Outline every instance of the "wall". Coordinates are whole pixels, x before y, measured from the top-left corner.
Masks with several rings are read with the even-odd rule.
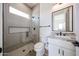
[[[50,35],[50,34],[52,30],[52,12],[51,11],[54,4],[50,3],[41,3],[40,6],[40,26],[46,26],[50,25],[50,27],[40,27],[40,39],[43,37]]]
[[[74,11],[74,19],[75,21],[74,26],[75,30],[74,30],[76,34],[76,39],[79,43],[79,3],[77,3],[73,6],[75,6]],[[79,47],[76,47],[76,55],[79,56]]]
[[[76,39],[79,43],[79,4],[77,2],[74,6],[74,31],[76,34]]]
[[[39,24],[40,18],[39,20],[40,14],[40,4],[37,4],[32,10],[32,38],[35,44],[36,43],[39,41]],[[34,27],[35,29],[36,30],[33,29]],[[34,17],[34,18],[33,19],[33,17]]]
[[[0,2],[0,48],[2,48],[2,4]],[[2,55],[0,52],[0,57]]]
[[[8,3],[4,4],[4,48],[6,48],[16,45],[23,42],[22,41],[23,34],[27,34],[25,33],[9,33],[9,26],[15,26],[20,27],[18,26],[23,27],[30,27],[31,25],[31,12],[32,12],[30,8],[29,8],[23,4],[19,3],[20,4],[11,3],[13,4],[6,4]],[[30,19],[27,19],[16,15],[12,14],[9,12],[9,8],[11,5],[12,7],[21,11],[28,14],[30,17]],[[31,39],[30,35],[29,37],[26,37],[26,42],[30,41]],[[30,32],[29,35],[31,34]]]

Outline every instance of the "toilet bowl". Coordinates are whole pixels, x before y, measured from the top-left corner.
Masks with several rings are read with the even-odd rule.
[[[34,49],[36,52],[36,56],[43,56],[44,54],[44,49],[45,51],[44,47],[44,43],[40,42],[39,42],[34,45]]]
[[[41,38],[41,42],[39,42],[34,45],[34,49],[36,52],[36,56],[43,56],[45,52],[45,48],[47,48],[47,38],[45,37],[43,38]]]

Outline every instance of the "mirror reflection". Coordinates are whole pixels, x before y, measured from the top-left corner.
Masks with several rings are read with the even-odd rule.
[[[53,12],[53,30],[56,31],[61,31],[72,32],[73,30],[73,17],[72,19],[73,15],[73,7],[71,6],[64,9],[60,10],[59,10],[55,12]]]

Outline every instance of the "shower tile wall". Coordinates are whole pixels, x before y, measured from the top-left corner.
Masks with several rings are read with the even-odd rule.
[[[39,41],[39,27],[40,15],[40,4],[37,4],[32,10],[32,38],[35,44],[36,43]]]
[[[4,48],[7,48],[13,46],[22,42],[22,35],[23,37],[22,33],[9,33],[9,28],[7,27],[12,26],[16,26],[19,27],[17,26],[24,27],[31,27],[31,16],[32,10],[24,5],[25,4],[18,3],[20,4],[11,3],[13,4],[6,4],[8,3],[4,4]],[[13,14],[9,13],[9,7],[12,6],[14,8],[26,13],[30,16],[30,19],[27,19]],[[30,41],[31,39],[30,35],[28,38],[26,36],[26,41]],[[31,33],[32,32],[29,32],[29,36]],[[5,49],[4,50],[5,52]]]

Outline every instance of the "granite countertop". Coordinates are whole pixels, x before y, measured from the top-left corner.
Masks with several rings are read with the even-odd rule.
[[[59,39],[70,42],[75,46],[79,47],[79,42],[75,40],[77,39],[74,37],[70,37],[70,38],[67,36],[57,36],[59,37],[55,36],[48,36],[48,38],[52,38]]]

